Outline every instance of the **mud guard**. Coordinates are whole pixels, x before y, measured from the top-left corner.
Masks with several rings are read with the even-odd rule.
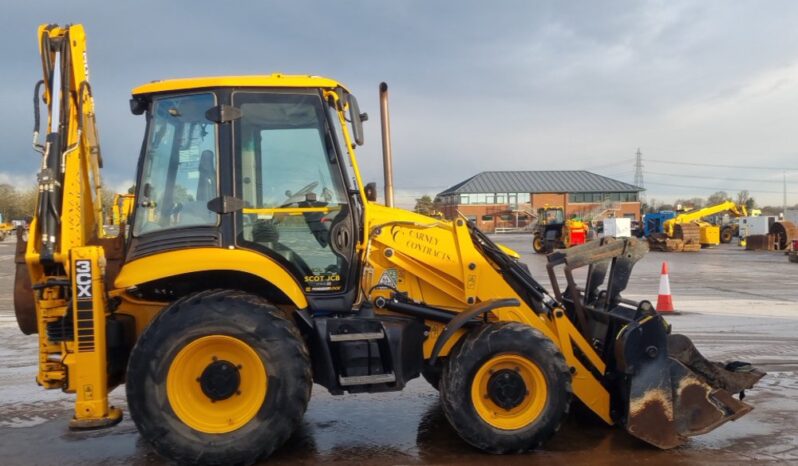
[[[626,377],[626,394],[622,396],[625,412],[620,421],[630,434],[660,448],[667,449],[676,447],[685,443],[688,437],[709,432],[726,422],[737,419],[751,410],[751,406],[732,396],[732,394],[752,387],[765,373],[752,368],[748,365],[736,365],[744,371],[727,370],[720,364],[707,361],[694,347],[688,338],[681,335],[668,335],[668,326],[660,315],[649,315],[624,327],[616,337],[615,354],[618,368]],[[669,352],[669,345],[674,347]]]
[[[453,318],[446,326],[444,330],[435,343],[429,363],[430,366],[435,366],[440,353],[447,341],[461,328],[475,317],[491,311],[498,308],[511,307],[516,307],[521,304],[517,299],[512,298],[508,299],[502,299],[485,301],[470,307]]]

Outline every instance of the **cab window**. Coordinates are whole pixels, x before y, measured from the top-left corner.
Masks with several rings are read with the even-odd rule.
[[[207,209],[207,202],[218,196],[216,125],[205,118],[206,111],[215,105],[214,94],[207,93],[175,97],[155,98],[145,148],[141,179],[138,186],[136,215],[132,234],[137,235],[168,229],[184,227],[217,225],[218,215]]]

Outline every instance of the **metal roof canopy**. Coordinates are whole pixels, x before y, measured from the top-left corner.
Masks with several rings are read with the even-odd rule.
[[[565,170],[563,171],[492,171],[482,172],[455,185],[438,194],[438,196],[453,194],[486,193],[563,193],[586,192],[642,192],[643,188],[583,170]]]
[[[158,80],[138,86],[132,90],[132,95],[150,94],[160,92],[180,91],[185,90],[218,87],[263,87],[267,88],[292,87],[325,88],[346,87],[334,80],[320,76],[308,75],[289,75],[278,73],[267,75],[225,76],[198,77],[175,79]]]

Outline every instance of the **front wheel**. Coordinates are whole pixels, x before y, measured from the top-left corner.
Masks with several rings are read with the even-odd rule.
[[[131,354],[127,377],[127,394],[130,413],[140,433],[160,454],[179,463],[222,464],[250,464],[262,456],[269,455],[286,441],[300,423],[310,396],[311,378],[308,352],[294,324],[283,317],[276,308],[261,298],[238,291],[215,290],[194,294],[173,303],[152,322],[136,344]]]
[[[571,238],[570,231],[567,231],[563,233],[562,242],[561,240],[564,249],[570,248],[572,246],[571,242]]]
[[[509,322],[486,324],[469,334],[449,357],[442,374],[440,391],[443,409],[452,426],[465,441],[478,448],[491,453],[503,453],[520,452],[535,448],[556,432],[568,412],[572,395],[571,377],[564,359],[553,343],[539,331],[525,324]]]
[[[535,252],[541,254],[546,253],[546,250],[542,237],[538,235],[535,235],[533,241],[533,248]]]

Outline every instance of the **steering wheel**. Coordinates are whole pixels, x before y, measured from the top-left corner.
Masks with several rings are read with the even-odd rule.
[[[306,200],[306,195],[312,193],[312,190],[320,183],[317,181],[313,181],[305,186],[299,190],[293,193],[289,189],[285,193],[287,200],[279,207],[283,208],[291,206],[293,204],[298,204]]]

